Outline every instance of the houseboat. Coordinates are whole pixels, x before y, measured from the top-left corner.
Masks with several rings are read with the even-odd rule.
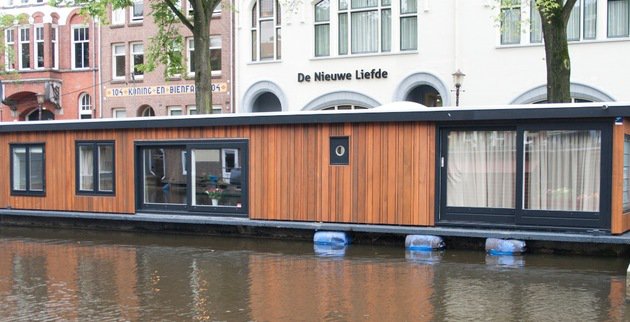
[[[428,108],[407,101],[365,110],[246,114],[37,122],[3,123],[0,127],[0,146],[5,157],[0,158],[0,216],[13,215],[59,214],[111,218],[151,214],[154,218],[183,216],[229,218],[260,223],[329,223],[387,227],[448,227],[561,233],[574,232],[615,237],[630,229],[630,104],[616,103],[554,104],[512,106]]]

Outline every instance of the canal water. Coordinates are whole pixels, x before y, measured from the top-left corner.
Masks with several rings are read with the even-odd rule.
[[[604,258],[534,254],[516,257],[491,257],[482,252],[449,250],[439,253],[409,253],[403,247],[354,245],[344,249],[320,249],[307,242],[236,238],[25,228],[0,227],[0,321],[35,321],[52,320],[75,321],[477,321],[630,321],[630,306],[626,304],[625,275],[629,258]]]

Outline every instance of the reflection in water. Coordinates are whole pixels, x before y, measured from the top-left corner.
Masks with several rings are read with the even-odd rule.
[[[3,320],[82,320],[257,321],[452,320],[578,320],[621,321],[630,319],[630,311],[625,301],[625,268],[628,260],[534,255],[508,257],[488,256],[481,252],[446,251],[442,252],[405,252],[403,248],[389,247],[350,246],[343,249],[318,249],[309,243],[225,238],[28,229],[0,228],[0,315]]]

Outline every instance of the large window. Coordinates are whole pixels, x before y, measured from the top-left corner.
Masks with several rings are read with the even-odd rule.
[[[125,22],[125,8],[119,8],[117,9],[112,9],[111,12],[111,25],[123,25]]]
[[[596,37],[597,11],[597,0],[577,0],[573,8],[568,22],[567,23],[567,39],[570,41],[575,41],[595,39]],[[542,26],[541,17],[534,0],[530,0],[530,43],[542,43]]]
[[[322,0],[315,4],[315,56],[319,57],[322,56],[330,56],[330,4],[329,0]]]
[[[216,214],[247,214],[247,142],[243,140],[215,140],[217,141],[171,143],[167,145],[163,142],[145,143],[138,147],[137,151],[140,162],[138,171],[141,175],[142,188],[138,197],[142,208],[157,210],[190,211],[198,211]]]
[[[15,29],[9,28],[5,30],[5,50],[4,54],[5,64],[5,70],[10,71],[15,69],[14,51],[15,39]]]
[[[221,36],[210,36],[209,43],[209,51],[210,57],[211,73],[213,76],[217,76],[221,75],[222,62],[221,58],[222,42]],[[187,43],[187,50],[186,54],[187,66],[187,72],[188,76],[194,76],[195,72],[194,51],[195,51],[194,42],[194,38],[188,38]]]
[[[348,47],[351,54],[360,54],[382,52],[387,52],[391,51],[391,0],[349,0],[339,0],[339,54],[344,55],[348,53]]]
[[[572,211],[599,211],[600,199],[601,137],[601,131],[577,130],[571,131],[525,131],[524,136],[525,155],[524,190],[524,209]]]
[[[114,151],[114,142],[77,142],[76,147],[77,166],[76,185],[78,194],[88,193],[89,194],[113,194],[115,185],[114,166],[115,162]]]
[[[84,69],[89,67],[89,30],[87,27],[77,26],[72,27],[72,69]]]
[[[12,144],[10,148],[11,150],[11,191],[12,195],[45,195],[45,157],[43,144]]]
[[[30,27],[19,28],[20,35],[19,42],[19,65],[20,69],[31,69],[30,58]]]
[[[85,93],[84,93],[79,96],[79,106],[80,118],[83,119],[88,119],[92,118],[92,109],[91,98],[89,94]]]
[[[628,37],[630,28],[629,27],[630,22],[629,15],[630,6],[629,5],[629,0],[608,0],[608,37],[612,38],[619,37]]]
[[[417,33],[418,29],[417,18],[417,0],[400,0],[401,8],[400,26],[401,44],[401,51],[408,50],[417,50]],[[385,30],[382,34],[384,40],[386,34],[389,35],[390,31]],[[383,21],[383,25],[392,25]],[[385,21],[385,16],[382,17]]]
[[[609,202],[601,197],[610,195],[609,187],[602,183],[601,178],[612,176],[611,168],[604,165],[611,163],[611,148],[603,143],[612,141],[610,123],[575,124],[521,124],[508,128],[485,129],[455,128],[442,131],[441,140],[445,148],[440,154],[440,220],[476,223],[510,224],[603,228],[608,227]]]
[[[252,61],[259,61],[281,59],[281,11],[279,2],[276,0],[258,0],[254,5],[252,9],[251,39],[252,55]]]

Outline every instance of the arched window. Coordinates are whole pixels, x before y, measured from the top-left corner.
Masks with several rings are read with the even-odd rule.
[[[151,106],[144,106],[144,107],[140,109],[140,111],[139,116],[146,117],[151,117],[155,116],[155,112]]]
[[[257,0],[253,7],[251,12],[252,16],[251,33],[252,61],[277,60],[281,59],[281,13],[280,6],[277,0]]]
[[[84,93],[80,95],[79,100],[79,111],[80,119],[88,119],[92,118],[92,111],[91,98],[89,94],[85,93]]]

